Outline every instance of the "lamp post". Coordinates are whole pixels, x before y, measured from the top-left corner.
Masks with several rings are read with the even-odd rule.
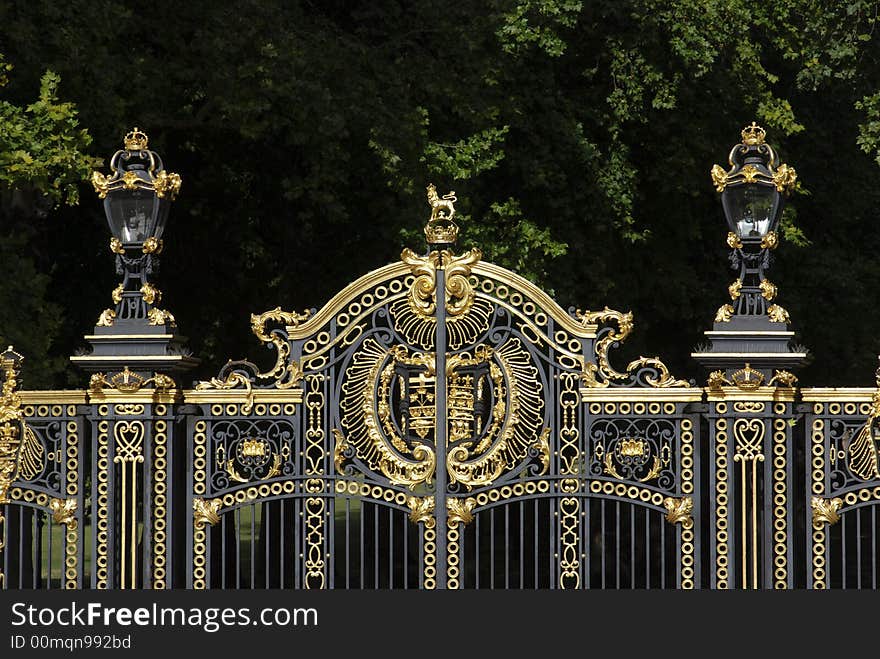
[[[150,280],[157,273],[163,245],[162,239],[170,207],[181,187],[181,176],[165,171],[161,157],[149,148],[147,135],[136,127],[125,135],[123,149],[117,151],[110,160],[111,175],[107,176],[95,170],[92,176],[92,183],[103,205],[111,235],[110,248],[116,257],[116,271],[123,279],[111,294],[114,306],[101,312],[92,334],[84,338],[92,345],[90,354],[72,356],[70,360],[89,371],[119,371],[127,374],[119,383],[131,385],[130,373],[160,371],[180,372],[198,363],[182,345],[186,339],[176,333],[176,323],[172,313],[160,308],[161,293]],[[136,376],[133,380],[143,382],[143,376]]]
[[[754,122],[741,131],[742,140],[730,150],[728,171],[716,164],[711,171],[712,182],[721,196],[721,203],[728,228],[727,243],[731,250],[728,260],[739,276],[727,287],[731,300],[717,310],[712,331],[704,332],[710,346],[691,355],[706,368],[722,369],[712,374],[716,383],[729,382],[735,368],[745,367],[745,378],[750,382],[769,382],[777,371],[785,373],[782,378],[793,382],[793,376],[785,370],[802,364],[807,354],[789,347],[795,333],[789,329],[790,318],[788,312],[775,302],[778,290],[767,275],[772,263],[772,252],[779,245],[777,230],[786,198],[793,188],[797,177],[795,169],[780,162],[775,150],[767,143],[765,130]]]

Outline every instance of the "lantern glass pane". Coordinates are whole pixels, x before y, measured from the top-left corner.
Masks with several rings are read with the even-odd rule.
[[[111,231],[122,243],[133,243],[142,242],[153,235],[157,199],[152,191],[146,190],[136,190],[111,193],[110,208]]]
[[[745,184],[724,190],[727,194],[727,207],[730,221],[735,225],[737,235],[742,238],[759,237],[765,236],[772,228],[778,196],[774,187],[757,184]]]

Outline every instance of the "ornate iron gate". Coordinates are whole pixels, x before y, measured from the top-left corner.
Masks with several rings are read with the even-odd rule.
[[[421,256],[406,248],[400,262],[375,271],[346,288],[318,313],[287,313],[277,309],[253,318],[254,333],[277,351],[276,365],[264,373],[246,362],[234,362],[186,398],[199,406],[192,432],[193,472],[192,587],[480,588],[691,587],[698,583],[697,536],[691,513],[695,478],[694,418],[684,408],[702,394],[671,378],[659,359],[641,359],[621,374],[609,365],[608,349],[627,335],[632,318],[610,311],[568,314],[527,280],[482,260],[477,249],[457,255],[450,250],[457,234],[451,197],[441,198],[429,187],[433,213],[426,230],[430,251]],[[599,391],[642,384],[650,394],[622,396],[618,412],[613,395],[601,404],[584,383],[584,373]],[[248,390],[243,405],[233,393],[240,386]],[[596,335],[599,321],[617,324]],[[665,515],[683,524],[669,528]]]
[[[564,311],[547,294],[516,274],[484,261],[478,249],[455,254],[454,196],[440,197],[429,187],[428,252],[403,251],[400,260],[354,281],[319,311],[287,312],[279,308],[251,317],[255,336],[274,351],[275,361],[266,371],[246,361],[230,361],[216,377],[182,390],[168,374],[144,372],[137,359],[190,359],[186,355],[131,355],[132,368],[92,375],[87,391],[18,392],[21,357],[10,349],[0,356],[3,384],[0,412],[0,576],[3,588],[476,588],[877,588],[879,389],[797,389],[793,375],[780,370],[769,380],[746,363],[728,379],[720,370],[702,387],[674,378],[659,358],[639,357],[618,371],[612,352],[633,330],[632,316],[614,311]]]

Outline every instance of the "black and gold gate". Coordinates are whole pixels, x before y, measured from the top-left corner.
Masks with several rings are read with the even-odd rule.
[[[612,311],[567,313],[526,279],[482,260],[479,249],[455,254],[454,195],[439,197],[432,185],[427,194],[433,212],[425,231],[430,251],[421,255],[405,248],[399,261],[353,282],[317,313],[289,313],[276,309],[252,318],[254,333],[276,351],[276,364],[264,372],[248,362],[230,362],[217,377],[184,394],[190,426],[192,519],[187,530],[191,564],[186,583],[193,588],[670,588],[699,586],[699,530],[695,527],[696,417],[690,407],[703,393],[672,377],[658,359],[638,359],[620,373],[610,364],[608,352],[630,332],[632,317]]]

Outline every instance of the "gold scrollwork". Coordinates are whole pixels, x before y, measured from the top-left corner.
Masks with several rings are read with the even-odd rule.
[[[168,325],[173,327],[176,326],[176,321],[173,315],[169,311],[156,308],[152,308],[147,312],[148,322],[150,326],[159,326]]]
[[[111,309],[105,309],[100,315],[96,322],[96,326],[101,327],[111,327],[116,319],[116,314],[115,310]]]
[[[269,469],[265,475],[261,476],[258,480],[263,481],[267,480],[276,476],[280,473],[281,463],[281,455],[277,453],[272,456],[272,463]],[[226,470],[231,480],[241,483],[250,482],[250,479],[245,478],[236,470],[234,459],[229,458],[226,464]]]
[[[162,295],[161,291],[149,283],[144,283],[140,290],[144,300],[147,304],[160,304]]]
[[[142,248],[142,252],[145,254],[150,254],[154,253],[159,254],[163,251],[164,243],[162,239],[158,239],[154,236],[151,236],[144,241]]]
[[[727,184],[728,176],[726,171],[719,165],[715,163],[710,171],[712,180],[715,187],[718,192],[723,192],[723,191]]]
[[[334,450],[334,463],[335,469],[338,474],[343,474],[343,467],[345,459],[346,459],[344,453],[350,448],[342,434],[337,428],[332,430],[335,439]]]
[[[110,242],[110,249],[112,253],[119,254],[124,254],[125,252],[121,242],[117,237],[111,237]]]
[[[741,295],[741,291],[743,283],[741,279],[737,279],[732,283],[728,287],[728,291],[732,300],[737,300]]]
[[[776,370],[773,377],[768,381],[768,385],[772,385],[776,383],[778,387],[782,387],[791,388],[798,382],[798,378],[792,373],[786,370]]]
[[[447,315],[448,342],[451,348],[457,348],[471,343],[479,334],[487,329],[494,307],[488,300],[478,298],[469,277],[473,267],[481,258],[480,250],[472,250],[456,257],[449,251],[433,251],[426,256],[420,256],[405,248],[401,254],[401,261],[407,265],[415,277],[404,297],[393,302],[389,308],[396,330],[411,344],[427,349],[433,348],[436,324],[436,271],[442,267],[447,272],[444,296]]]
[[[49,502],[49,507],[53,514],[54,523],[66,525],[69,531],[77,528],[76,512],[78,503],[76,498],[67,499],[53,498]]]
[[[819,527],[825,523],[832,525],[837,523],[840,518],[839,511],[843,504],[843,500],[838,497],[828,499],[817,496],[811,497],[812,520],[814,527]]]
[[[280,389],[289,389],[301,383],[303,378],[303,372],[298,363],[292,360],[288,360],[290,353],[290,346],[287,340],[275,332],[266,332],[266,323],[271,320],[284,324],[288,329],[296,327],[311,316],[311,311],[307,310],[303,313],[282,311],[280,307],[259,314],[251,314],[251,330],[259,340],[267,344],[271,343],[276,348],[276,364],[266,371],[256,376],[262,379],[274,378],[276,386]]]
[[[650,455],[652,449],[646,440],[635,438],[626,438],[614,446],[614,450],[610,450],[604,453],[604,473],[609,475],[619,480],[627,480],[618,472],[613,459],[628,458],[640,458],[640,464],[646,464],[651,458],[651,466],[648,471],[643,477],[634,479],[638,482],[645,483],[658,477],[662,469],[663,461],[660,455]],[[605,450],[597,446],[596,454],[599,454]],[[668,452],[668,444],[663,447]]]
[[[733,427],[733,431],[736,442],[736,454],[733,461],[741,460],[746,461],[763,460],[763,440],[766,430],[765,424],[762,419],[754,418],[737,418]]]
[[[0,357],[0,368],[3,372],[4,379],[0,396],[0,504],[8,502],[8,489],[19,473],[22,442],[23,413],[21,409],[21,397],[18,391],[18,374],[23,357],[10,346]],[[2,519],[2,511],[0,511],[0,519]]]
[[[713,322],[719,323],[724,322],[729,322],[732,317],[734,313],[734,309],[732,305],[728,304],[723,304],[717,311]]]
[[[549,427],[544,429],[537,441],[532,447],[537,451],[540,456],[542,470],[539,475],[545,475],[549,470],[551,455],[551,450],[549,440],[551,430]]]
[[[123,292],[124,288],[122,282],[112,291],[111,295],[112,301],[116,304],[122,301]]]
[[[768,280],[764,278],[760,283],[759,287],[762,295],[765,299],[769,301],[774,299],[777,294],[777,286]]]
[[[427,256],[420,256],[406,247],[401,254],[401,260],[409,267],[415,278],[409,290],[407,298],[411,311],[419,318],[426,321],[432,320],[436,309],[436,271],[443,268],[446,272],[444,297],[446,312],[451,319],[467,314],[475,302],[475,293],[468,278],[474,265],[480,261],[482,254],[479,249],[473,249],[456,256],[448,250],[430,252]]]
[[[693,499],[688,496],[679,498],[667,497],[662,501],[667,511],[666,519],[669,523],[674,524],[680,523],[684,529],[689,529],[693,527],[693,519],[692,515],[693,507]]]
[[[754,401],[735,401],[733,405],[735,412],[750,414],[760,413],[764,412],[766,406],[764,402]]]
[[[196,390],[205,390],[212,389],[227,390],[236,388],[240,385],[244,387],[246,391],[246,401],[241,407],[242,414],[247,415],[252,411],[254,403],[254,395],[250,378],[243,374],[236,372],[232,372],[223,380],[215,377],[207,381],[200,381],[195,387]]]
[[[743,247],[741,239],[736,233],[732,232],[728,232],[727,239],[727,245],[733,249],[739,249]]]
[[[707,384],[708,388],[716,391],[721,389],[722,385],[733,385],[733,383],[725,377],[724,371],[720,370],[716,370],[711,372],[708,377]]]
[[[624,341],[634,329],[633,314],[629,312],[625,314],[606,307],[601,311],[595,312],[576,310],[576,315],[583,326],[601,322],[614,322],[617,326],[617,331],[610,331],[603,338],[596,342],[595,353],[598,364],[586,361],[583,366],[582,379],[586,386],[592,388],[609,387],[611,381],[621,381],[632,377],[639,368],[647,367],[656,369],[660,376],[656,378],[647,377],[646,382],[652,387],[660,388],[675,387],[688,387],[688,382],[671,377],[667,366],[657,357],[647,358],[642,356],[630,362],[625,373],[621,373],[612,367],[608,354],[612,347]]]
[[[775,231],[769,231],[762,237],[760,245],[762,249],[774,249],[778,246],[779,242],[778,235]]]
[[[422,497],[408,496],[407,503],[410,509],[409,518],[411,522],[416,523],[434,521],[433,516],[435,505],[435,501],[433,496]]]
[[[193,499],[193,520],[195,529],[198,530],[204,529],[205,524],[216,525],[220,520],[219,513],[222,503],[220,499],[207,500],[197,497]]]
[[[771,322],[786,323],[790,322],[790,317],[788,312],[782,307],[774,303],[767,308],[767,314]]]
[[[473,511],[476,505],[476,501],[473,497],[461,498],[457,497],[447,498],[448,524],[453,525],[460,523],[466,525],[474,520]]]

